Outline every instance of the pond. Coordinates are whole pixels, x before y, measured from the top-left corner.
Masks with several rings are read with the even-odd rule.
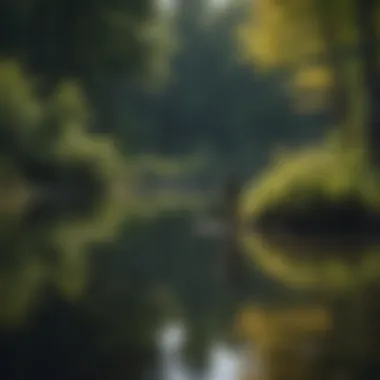
[[[161,356],[160,369],[161,379],[174,380],[240,380],[243,362],[242,349],[234,348],[223,342],[215,342],[210,346],[209,359],[205,369],[198,373],[185,364],[182,351],[183,345],[186,338],[186,331],[183,325],[179,321],[164,327],[159,333],[158,338]]]
[[[208,191],[198,191],[197,186],[182,190],[165,184],[164,188],[148,193],[138,190],[128,194],[119,188],[112,195],[112,199],[97,199],[87,205],[80,199],[46,197],[34,199],[23,212],[5,217],[1,238],[3,269],[0,275],[1,311],[0,351],[3,355],[0,361],[8,374],[5,379],[37,378],[42,379],[142,379],[146,376],[155,379],[219,379],[221,371],[227,379],[237,379],[238,351],[226,342],[231,342],[231,324],[235,302],[226,282],[223,238],[217,226],[219,222],[208,218],[218,207],[219,194],[215,193],[210,203]],[[169,320],[182,320],[185,326],[187,339],[181,342],[181,330],[173,324],[162,334],[157,347],[157,333]]]

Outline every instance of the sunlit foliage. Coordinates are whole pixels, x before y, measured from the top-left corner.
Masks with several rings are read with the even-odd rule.
[[[379,212],[380,203],[376,178],[372,175],[359,149],[349,151],[345,154],[333,144],[320,147],[308,148],[283,155],[272,169],[264,173],[260,179],[248,184],[241,203],[241,216],[244,229],[242,240],[246,250],[265,271],[291,285],[316,287],[335,291],[354,287],[364,282],[378,280],[380,273],[380,266],[377,243],[368,241],[359,246],[348,246],[324,240],[315,226],[314,241],[288,232],[287,227],[291,225],[292,216],[305,215],[304,224],[312,224],[313,218],[321,217],[318,213],[325,212],[327,217],[330,208],[334,214],[334,206],[351,200],[357,202],[364,215]],[[255,233],[252,227],[264,217],[276,222],[279,229],[271,230],[270,228],[262,233]],[[348,203],[346,209],[357,205]]]
[[[255,356],[255,366],[252,366],[252,370],[245,374],[244,379],[250,379],[293,380],[314,378],[319,361],[327,347],[324,343],[324,339],[333,326],[329,311],[321,307],[293,308],[282,310],[275,309],[267,310],[256,307],[249,307],[241,310],[237,316],[237,331],[244,340],[248,342],[251,348],[250,354]]]
[[[332,327],[332,323],[331,316],[325,308],[319,306],[311,307],[296,307],[284,309],[264,309],[257,306],[250,306],[239,311],[236,320],[238,333],[244,338],[251,340],[253,344],[256,338],[262,342],[276,340],[281,340],[285,344],[290,341],[287,334],[293,334],[295,339],[296,334],[324,333]]]
[[[365,136],[374,136],[377,120],[373,107],[374,92],[371,88],[371,81],[377,82],[378,77],[370,69],[372,57],[362,49],[363,44],[374,43],[373,37],[356,15],[362,10],[362,3],[357,1],[281,1],[263,0],[254,3],[252,13],[240,31],[241,35],[242,51],[247,59],[263,69],[274,70],[285,70],[291,77],[293,93],[306,108],[318,106],[319,100],[324,100],[324,106],[332,104],[337,130],[327,138],[326,143],[318,148],[312,147],[279,156],[273,168],[269,168],[258,182],[248,186],[241,211],[245,230],[243,240],[247,251],[251,253],[262,268],[288,284],[334,290],[353,289],[362,284],[379,280],[380,274],[379,249],[369,234],[376,235],[377,219],[379,212],[379,186],[377,174],[373,169],[373,153],[378,147]],[[367,239],[361,244],[347,244],[347,239],[364,235]],[[253,234],[253,226],[262,226],[261,233]],[[296,233],[292,228],[301,224]],[[329,234],[320,234],[330,228]],[[348,230],[343,231],[346,221]]]
[[[331,65],[331,53],[335,48],[342,59],[353,58],[358,39],[355,15],[356,2],[352,0],[343,2],[339,0],[329,1],[309,0],[305,1],[299,0],[284,1],[270,0],[261,0],[252,2],[251,12],[247,19],[238,32],[242,57],[247,60],[253,62],[259,68],[265,70],[284,69],[292,76],[291,85],[296,91],[298,99],[309,98],[309,103],[300,103],[301,107],[308,109],[320,106],[326,106],[326,102],[331,100],[330,95],[335,79],[333,71],[337,68]],[[341,65],[341,71],[346,71],[345,65]]]

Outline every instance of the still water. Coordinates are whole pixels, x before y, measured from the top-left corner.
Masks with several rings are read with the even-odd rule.
[[[177,191],[160,191],[158,196],[139,192],[126,202],[113,193],[104,201],[79,208],[84,202],[82,198],[77,202],[68,199],[70,207],[55,200],[34,201],[30,207],[13,219],[9,217],[2,225],[4,229],[0,242],[4,248],[3,270],[0,274],[0,317],[3,324],[0,333],[0,364],[6,369],[4,379],[110,380],[143,379],[147,368],[151,370],[145,380],[238,380],[239,351],[223,343],[232,310],[226,289],[223,241],[212,233],[199,233],[197,226],[205,225],[211,208],[203,198],[193,192],[189,194]],[[186,360],[184,351],[197,360],[207,351],[205,368],[200,370]],[[156,335],[157,327],[173,315],[186,319],[186,328],[179,323],[170,323]],[[187,350],[186,341],[191,341],[190,355]]]
[[[163,328],[159,332],[157,339],[160,352],[160,379],[165,380],[239,380],[243,362],[241,350],[233,348],[222,342],[214,342],[211,346],[208,364],[202,373],[196,373],[186,365],[181,351],[186,337],[186,331],[184,327],[179,321],[168,325]]]

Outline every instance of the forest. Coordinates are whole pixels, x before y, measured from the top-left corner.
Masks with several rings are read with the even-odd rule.
[[[242,338],[275,347],[298,340],[298,329],[274,309],[291,308],[291,318],[307,318],[298,305],[322,305],[338,326],[350,314],[352,324],[328,334],[343,364],[354,356],[360,364],[350,371],[364,380],[369,367],[378,365],[380,358],[371,351],[379,342],[363,343],[363,336],[376,336],[373,325],[379,308],[369,295],[380,275],[380,261],[377,246],[380,202],[377,182],[379,117],[376,105],[379,96],[378,49],[380,4],[377,0],[231,1],[191,0],[3,0],[0,5],[0,204],[0,327],[1,377],[5,380],[35,379],[164,380],[155,372],[160,357],[156,345],[157,330],[166,320],[185,320],[190,337],[185,348],[186,359],[194,368],[203,367],[212,341],[218,338],[234,344]],[[289,375],[274,370],[271,379],[310,379],[304,373],[315,371],[293,359],[298,370]],[[332,328],[316,324],[301,333],[313,337]],[[341,346],[364,347],[365,356],[338,346],[346,335],[350,340]],[[229,180],[236,184],[238,199],[228,198]],[[351,326],[369,327],[370,333],[358,328],[358,334],[348,334]],[[247,314],[248,320],[236,335],[236,327]],[[252,319],[266,328],[251,327]],[[271,357],[272,368],[283,368]],[[235,227],[241,232],[229,233]]]

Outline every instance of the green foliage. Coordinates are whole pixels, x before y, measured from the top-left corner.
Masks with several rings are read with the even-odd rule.
[[[249,175],[265,162],[268,149],[274,140],[309,139],[320,133],[317,119],[295,117],[283,93],[277,89],[278,78],[262,79],[235,59],[236,49],[232,33],[239,17],[234,10],[198,24],[200,7],[177,18],[183,48],[177,52],[173,80],[158,94],[136,88],[133,81],[123,82],[122,77],[150,67],[163,73],[167,70],[166,55],[175,45],[172,20],[151,17],[145,1],[122,1],[105,2],[41,1],[5,1],[0,6],[0,51],[17,57],[38,76],[36,80],[12,63],[22,80],[9,85],[5,99],[19,99],[18,86],[25,92],[12,117],[30,115],[20,129],[10,129],[9,138],[1,140],[6,163],[15,176],[14,185],[7,192],[15,194],[14,187],[27,187],[32,203],[19,200],[21,212],[12,207],[12,224],[9,215],[5,214],[4,232],[11,236],[6,252],[17,261],[4,264],[11,276],[2,275],[4,286],[0,306],[10,305],[4,319],[14,322],[17,316],[29,316],[47,285],[64,295],[64,304],[43,298],[43,309],[20,340],[13,337],[11,355],[23,357],[15,364],[26,377],[40,377],[45,364],[37,361],[41,356],[58,371],[47,376],[59,379],[72,378],[73,373],[93,378],[139,378],[153,356],[153,330],[165,316],[189,315],[189,325],[194,321],[194,358],[205,349],[211,337],[221,333],[231,312],[220,255],[224,244],[194,236],[193,221],[217,197],[215,191],[205,191],[230,168]],[[163,282],[175,290],[174,300],[155,301],[160,305],[152,308],[150,289]],[[116,143],[107,136],[88,132],[90,127],[111,133],[118,127],[118,144],[130,153],[142,153],[136,157],[131,154],[126,164],[116,152]],[[269,281],[261,281],[265,276],[257,272],[254,276],[255,293],[259,296],[268,295]],[[89,266],[94,243],[102,252],[105,261]],[[200,145],[210,155],[186,154],[197,150]],[[117,227],[125,221],[119,239],[114,239]],[[151,86],[151,78],[144,74],[141,78]],[[199,322],[206,315],[208,319],[207,326]],[[8,71],[3,81],[16,75]],[[64,200],[55,192],[63,188]],[[99,274],[94,276],[94,266],[98,266]],[[89,285],[88,292],[83,293],[83,285]],[[6,115],[10,106],[5,106],[2,115]],[[210,162],[206,169],[202,165],[206,159]],[[20,112],[28,103],[28,112]],[[181,152],[179,157],[166,156]],[[45,100],[46,92],[53,95]]]
[[[157,97],[129,88],[121,92],[125,98],[116,133],[129,143],[125,150],[134,153],[143,153],[147,152],[175,155],[192,152],[200,147],[208,152],[212,168],[211,177],[233,170],[244,176],[250,175],[267,161],[267,153],[274,141],[284,142],[291,140],[297,144],[301,141],[309,140],[322,134],[321,121],[325,114],[302,116],[296,115],[283,89],[279,88],[281,77],[277,76],[263,78],[238,59],[236,42],[234,32],[245,11],[244,7],[232,7],[211,17],[206,17],[208,4],[202,0],[179,6],[176,27],[178,31],[179,47],[173,60],[171,80]]]
[[[107,138],[93,135],[87,131],[90,114],[81,90],[75,83],[66,82],[61,85],[52,99],[46,102],[39,97],[36,90],[25,71],[14,61],[1,61],[0,66],[0,77],[1,89],[0,106],[2,110],[0,123],[2,165],[1,170],[2,179],[1,234],[2,253],[1,298],[1,321],[16,323],[27,315],[26,311],[33,305],[44,283],[54,284],[67,296],[76,298],[84,287],[86,268],[85,253],[89,242],[105,240],[114,233],[117,226],[124,217],[125,209],[114,196],[116,187],[115,180],[119,181],[123,172],[123,161],[116,151],[112,141]],[[97,199],[98,206],[94,212],[95,217],[88,215]]]
[[[36,0],[25,2],[7,0],[2,3],[0,10],[3,37],[0,41],[0,53],[7,56],[11,55],[21,59],[35,71],[46,78],[55,80],[65,77],[83,79],[98,73],[111,72],[118,74],[135,74],[143,69],[145,73],[152,61],[164,62],[154,53],[161,42],[167,40],[165,33],[157,32],[156,24],[161,22],[161,16],[156,9],[155,2],[151,0],[73,1],[56,0],[52,1]],[[165,41],[160,53],[166,49]]]
[[[313,70],[303,78],[304,85],[316,89],[332,87],[332,103],[340,130],[331,135],[324,146],[284,155],[273,168],[266,169],[261,181],[249,188],[243,202],[242,213],[244,222],[250,222],[264,231],[264,236],[255,239],[249,231],[244,239],[247,248],[257,259],[262,267],[284,281],[301,286],[338,290],[345,290],[379,278],[379,263],[378,248],[372,237],[378,227],[379,203],[379,187],[378,174],[373,165],[377,163],[376,157],[377,115],[373,105],[377,95],[377,64],[374,52],[377,33],[370,10],[360,2],[295,2],[284,4],[269,0],[259,2],[255,5],[261,17],[247,21],[243,35],[250,57],[271,68],[292,67],[298,76],[305,70],[310,70],[307,61],[323,55],[325,61],[316,60],[315,67],[332,73],[330,80],[326,81]],[[359,50],[352,49],[349,57],[342,54],[341,46],[359,46]],[[355,237],[361,242],[358,246],[347,247],[347,240]],[[362,234],[372,241],[363,243]],[[378,3],[371,3],[374,11],[378,7]],[[290,48],[283,48],[287,42]],[[272,245],[268,239],[276,241]]]
[[[377,243],[370,241],[358,245],[346,246],[347,240],[363,233],[370,237],[377,219],[380,205],[378,179],[370,168],[362,149],[343,152],[338,145],[326,147],[307,148],[287,155],[272,168],[268,168],[259,181],[248,185],[241,204],[241,218],[245,230],[242,236],[245,248],[254,258],[261,267],[286,283],[299,286],[314,287],[341,291],[361,284],[378,280],[379,274],[379,260]],[[344,223],[361,223],[361,220],[369,231],[359,231],[362,226],[357,224],[355,231],[344,232]],[[330,225],[328,236],[332,239],[344,239],[323,241],[327,225]],[[257,236],[250,230],[253,225],[257,226],[262,233]],[[351,220],[335,220],[341,213]],[[298,231],[299,225],[298,220],[302,221],[303,230]]]

